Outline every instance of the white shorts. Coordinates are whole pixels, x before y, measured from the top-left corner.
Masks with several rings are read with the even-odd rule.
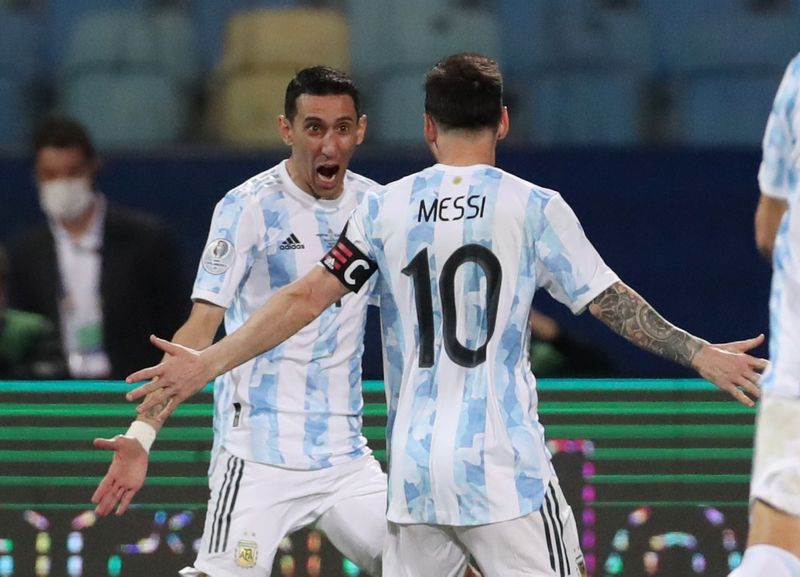
[[[211,491],[200,549],[193,568],[214,577],[266,577],[270,575],[277,547],[285,536],[304,527],[315,525],[340,552],[368,573],[376,577],[381,574],[381,555],[386,533],[386,478],[374,456],[368,455],[344,464],[317,470],[292,470],[239,459],[222,449],[217,453],[209,481]]]
[[[760,401],[755,438],[753,473],[751,484],[751,500],[760,500],[791,515],[800,516],[800,399],[768,397]]]
[[[572,511],[565,500],[557,479],[553,475],[541,510],[523,517],[502,522],[473,526],[452,526],[417,524],[405,525],[390,523],[384,555],[384,577],[455,577],[462,574],[469,555],[473,557],[484,577],[514,577],[521,576],[552,577],[586,577],[586,571],[583,556],[580,549],[576,524]]]

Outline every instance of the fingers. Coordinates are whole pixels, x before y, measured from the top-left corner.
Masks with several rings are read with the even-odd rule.
[[[126,394],[126,398],[129,402],[164,389],[166,385],[156,376],[152,380],[130,391]],[[159,402],[160,396],[153,394],[151,398],[144,401],[150,405]],[[127,378],[128,382],[135,382],[130,380],[138,374],[136,372]],[[142,372],[149,370],[145,368]],[[159,367],[151,367],[155,369]]]
[[[757,399],[761,396],[760,390],[755,381],[750,380],[750,373],[742,377],[739,382],[738,385],[739,390],[751,398]],[[751,373],[754,375],[756,373]],[[756,379],[758,376],[756,374]]]
[[[123,494],[118,507],[116,511],[116,516],[120,516],[124,514],[131,502],[136,492],[132,489],[127,489]]]
[[[737,401],[746,406],[752,408],[756,403],[742,391],[738,388],[732,388],[731,394]]]
[[[113,480],[106,475],[97,488],[93,494],[91,500],[92,503],[97,504],[103,499],[106,493],[113,484]]]
[[[187,351],[187,348],[181,345],[173,343],[171,341],[163,339],[151,334],[150,337],[150,342],[160,349],[164,352],[170,355],[175,355]]]
[[[117,488],[111,486],[112,482],[110,479],[108,483],[104,488],[105,479],[93,497],[92,502],[96,504],[95,512],[100,516],[106,516],[112,511],[117,501]]]
[[[143,389],[147,385],[154,383],[156,378],[161,375],[163,369],[162,364],[161,364],[139,370],[127,376],[125,380],[130,384],[146,380],[151,380],[139,389]],[[150,390],[146,390],[144,394]]]
[[[763,344],[765,337],[763,333],[755,337],[748,339],[726,343],[724,346],[727,350],[735,352],[746,352]]]
[[[179,403],[174,403],[174,398],[170,398],[165,405],[161,412],[157,415],[156,419],[160,422],[164,422],[174,411],[177,407]]]
[[[117,447],[116,438],[111,439],[95,438],[93,441],[93,446],[98,449],[115,450]]]

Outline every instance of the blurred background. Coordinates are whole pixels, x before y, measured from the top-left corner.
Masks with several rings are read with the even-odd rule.
[[[351,168],[383,183],[429,164],[431,160],[421,141],[423,73],[442,55],[467,49],[497,57],[506,77],[506,98],[512,121],[511,137],[500,148],[499,166],[563,194],[610,265],[671,320],[713,341],[739,339],[766,331],[769,268],[753,247],[752,216],[758,196],[756,179],[763,129],[783,70],[800,47],[800,0],[157,0],[0,0],[0,242],[41,218],[33,182],[29,137],[35,125],[52,112],[72,116],[87,125],[105,161],[97,183],[110,199],[169,218],[184,250],[187,296],[214,204],[227,190],[288,155],[274,128],[288,78],[305,65],[325,63],[350,71],[359,84],[369,122],[368,135]],[[610,354],[624,376],[687,376],[682,369],[634,350],[592,320],[575,318],[543,297],[539,307]],[[367,363],[381,369],[370,348]]]
[[[8,0],[0,1],[0,144],[12,150],[23,144],[32,125],[45,112],[62,111],[88,124],[100,146],[111,148],[149,148],[167,145],[218,144],[266,146],[278,143],[271,120],[287,79],[295,69],[322,61],[349,70],[362,86],[372,123],[370,143],[418,145],[422,74],[441,56],[464,48],[490,54],[500,61],[506,76],[508,102],[515,122],[514,141],[544,145],[758,145],[766,112],[783,68],[800,43],[800,3],[795,0],[403,0]]]
[[[162,216],[182,246],[183,292],[188,297],[214,205],[231,188],[289,155],[274,129],[288,79],[305,65],[328,64],[350,71],[358,83],[370,126],[350,168],[380,182],[389,182],[432,163],[421,139],[424,73],[442,56],[464,50],[483,52],[500,60],[513,127],[498,151],[498,165],[540,185],[561,191],[607,263],[671,321],[714,342],[742,339],[767,331],[770,266],[755,250],[753,227],[761,138],[781,74],[800,46],[800,0],[128,0],[0,0],[0,242],[8,241],[44,218],[39,210],[30,140],[33,129],[50,114],[73,116],[89,128],[103,162],[96,184],[109,200]],[[542,382],[542,413],[557,466],[577,516],[590,576],[722,576],[739,562],[746,532],[752,414],[700,382],[623,380]],[[142,505],[121,519],[98,522],[86,501],[106,465],[108,456],[89,450],[88,438],[117,434],[133,410],[122,402],[123,383],[7,383],[0,383],[0,459],[9,472],[0,479],[0,575],[166,575],[192,561],[202,527],[211,414],[209,393],[198,397],[162,435]],[[542,294],[534,304],[577,340],[602,354],[618,377],[688,377],[691,372],[636,349],[585,314],[577,318]],[[318,577],[361,574],[313,530],[282,543],[274,574]],[[385,405],[380,381],[367,385],[365,431],[381,460]],[[381,379],[380,333],[374,312],[370,314],[364,364],[366,378]]]

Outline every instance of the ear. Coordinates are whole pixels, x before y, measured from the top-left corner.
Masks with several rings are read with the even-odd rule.
[[[507,135],[509,131],[510,127],[510,123],[508,111],[507,107],[503,106],[501,114],[500,122],[498,127],[497,136],[497,141],[504,139]]]
[[[292,135],[292,127],[290,121],[283,115],[279,115],[277,118],[277,128],[280,135],[282,139],[287,146],[293,146]]]
[[[365,135],[368,122],[367,116],[363,113],[359,118],[357,122],[357,135],[356,144],[359,145],[364,141]]]
[[[425,113],[424,116],[424,137],[426,142],[429,146],[434,144],[438,138],[438,127],[433,119],[429,114]]]

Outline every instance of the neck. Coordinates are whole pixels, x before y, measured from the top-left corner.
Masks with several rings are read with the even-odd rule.
[[[451,130],[446,132],[440,131],[437,139],[430,145],[437,162],[452,166],[468,166],[478,164],[495,165],[496,157],[496,136],[494,132],[487,131],[473,132],[458,130]]]
[[[72,238],[79,238],[85,234],[89,228],[96,210],[97,202],[93,202],[82,214],[71,220],[61,220],[60,223]]]

